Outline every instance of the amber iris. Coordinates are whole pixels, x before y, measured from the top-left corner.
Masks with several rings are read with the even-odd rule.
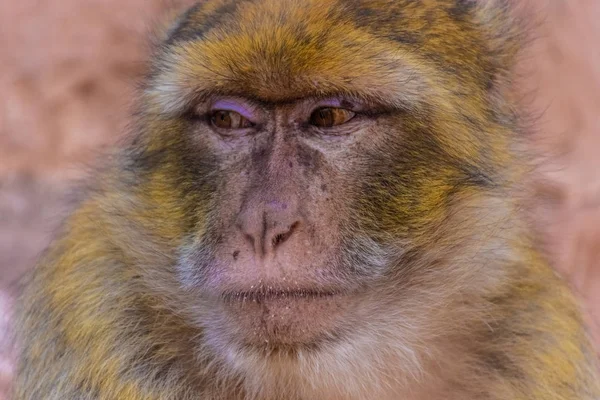
[[[217,110],[212,113],[211,118],[212,124],[217,127],[223,129],[239,129],[248,128],[254,125],[251,122],[240,114],[234,111],[224,110]]]
[[[343,124],[347,122],[354,117],[355,113],[349,110],[341,108],[325,107],[316,110],[311,114],[310,119],[310,123],[315,126],[324,128],[331,127]]]

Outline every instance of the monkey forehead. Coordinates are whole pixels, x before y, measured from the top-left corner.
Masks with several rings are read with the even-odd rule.
[[[361,97],[403,108],[414,106],[436,85],[426,78],[437,75],[427,73],[428,65],[395,39],[362,27],[360,14],[349,12],[348,3],[331,0],[320,1],[249,0],[234,2],[208,2],[191,9],[173,30],[163,52],[158,59],[148,92],[156,105],[164,112],[176,112],[188,106],[194,99],[207,94],[233,94],[268,101],[281,101],[311,96],[327,96],[341,94]]]
[[[208,94],[234,94],[269,101],[291,100],[301,97],[346,94],[388,103],[394,107],[409,108],[418,104],[426,97],[429,105],[437,99],[449,99],[448,93],[462,93],[473,97],[482,96],[481,88],[489,88],[496,72],[509,64],[517,48],[518,36],[506,11],[505,0],[434,0],[428,1],[380,0],[208,0],[199,3],[182,16],[171,30],[163,51],[155,61],[153,73],[147,85],[150,102],[164,112],[176,112],[190,105],[197,97]]]

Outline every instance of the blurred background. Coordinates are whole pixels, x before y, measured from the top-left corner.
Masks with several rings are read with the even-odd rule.
[[[135,82],[143,72],[148,50],[148,32],[167,10],[191,4],[190,0],[4,0],[0,5],[0,400],[10,380],[11,367],[5,333],[10,326],[11,305],[17,290],[14,282],[33,264],[67,209],[69,187],[101,153],[125,132]],[[600,344],[600,243],[600,23],[600,0],[523,0],[535,8],[536,23],[533,42],[519,65],[520,79],[515,86],[535,115],[535,133],[530,140],[532,147],[549,157],[532,180],[536,195],[532,202],[532,213],[554,267],[567,277],[584,301],[596,340]]]

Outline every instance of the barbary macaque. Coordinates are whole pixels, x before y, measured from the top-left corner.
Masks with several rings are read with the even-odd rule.
[[[523,38],[519,22],[503,1],[435,0],[209,0],[200,2],[174,21],[156,50],[140,93],[131,140],[96,178],[97,183],[66,222],[60,234],[42,258],[19,302],[19,355],[14,398],[58,400],[240,399],[255,400],[367,399],[410,400],[600,400],[596,363],[577,305],[568,287],[556,276],[536,247],[521,209],[524,158],[519,147],[523,131],[517,105],[506,93]]]

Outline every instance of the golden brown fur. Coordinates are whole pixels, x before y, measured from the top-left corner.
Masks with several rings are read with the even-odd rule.
[[[509,73],[523,39],[506,6],[500,2],[355,0],[216,0],[199,3],[174,23],[156,54],[140,100],[135,137],[64,226],[64,230],[44,256],[21,299],[19,340],[21,349],[15,400],[28,399],[448,399],[573,399],[600,399],[596,367],[575,300],[534,248],[520,213],[519,121],[505,92]],[[314,138],[303,124],[293,125],[311,104],[330,97],[359,100],[373,109],[355,129],[328,139]],[[197,112],[209,99],[226,97],[252,104],[266,128],[243,137],[217,136]],[[263,221],[301,221],[300,228],[251,248],[243,247],[257,222],[252,212],[274,198],[296,213],[279,210]],[[256,303],[273,301],[275,311],[255,321],[255,305],[230,306],[242,297]],[[292,316],[280,306],[270,286],[286,289]],[[305,300],[289,299],[291,292],[309,297]]]

